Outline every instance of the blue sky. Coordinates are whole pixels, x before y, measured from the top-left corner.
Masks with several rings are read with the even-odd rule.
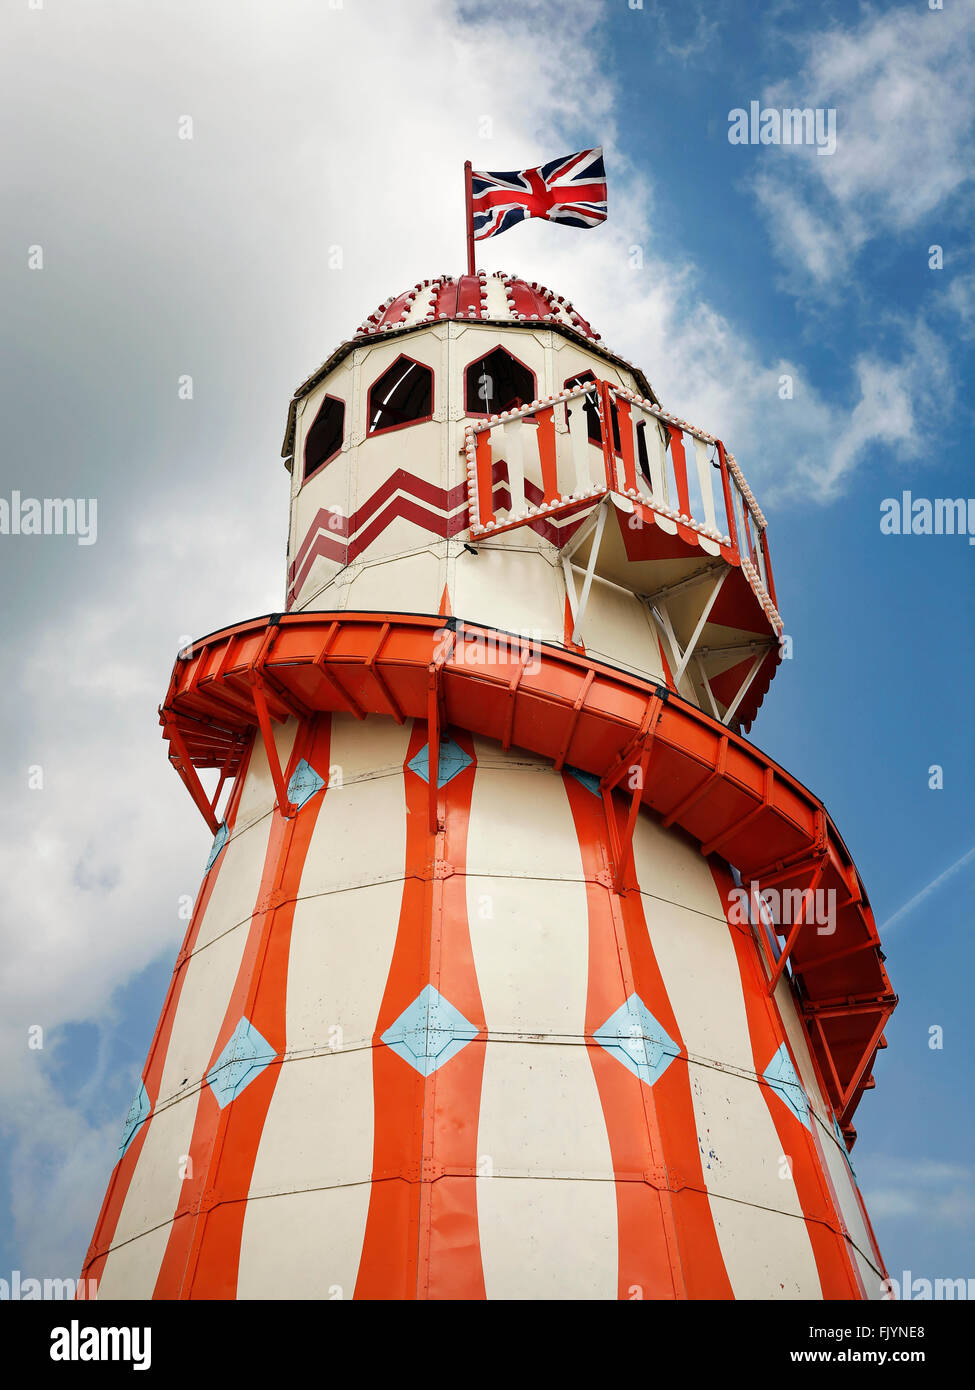
[[[0,491],[99,497],[99,542],[86,550],[51,538],[3,538],[0,571],[10,593],[5,649],[18,655],[1,699],[5,964],[0,979],[0,1271],[72,1275],[86,1246],[183,930],[177,902],[197,886],[210,838],[165,761],[154,712],[183,639],[281,605],[287,502],[278,450],[290,392],[380,299],[424,276],[462,268],[461,163],[505,170],[602,141],[607,151],[611,218],[591,233],[529,223],[485,246],[480,263],[533,277],[574,298],[611,346],[642,366],[665,405],[729,441],[767,516],[778,598],[795,655],[781,666],[750,736],[823,798],[854,855],[881,926],[975,845],[971,700],[975,548],[963,536],[881,535],[884,497],[975,497],[971,438],[975,284],[972,227],[975,14],[970,3],[871,5],[588,3],[498,5],[348,0],[336,10],[308,0],[154,8],[96,0],[68,13],[52,7],[11,17],[3,93],[22,145],[6,152],[2,277],[15,353],[2,385],[10,443]],[[974,1275],[969,1061],[972,858],[893,924],[884,944],[900,1003],[858,1119],[854,1159],[889,1269],[932,1278]],[[750,103],[835,109],[837,152],[728,143],[729,112]],[[43,277],[25,273],[26,246],[45,245]],[[28,1054],[22,1038],[32,1023],[46,1027],[45,1050]],[[194,373],[193,405],[176,400],[179,373]],[[24,790],[31,764],[45,766],[43,794]],[[176,140],[177,119],[194,115],[194,141]],[[943,790],[928,789],[931,765],[943,767]],[[779,399],[781,375],[794,377],[793,399]],[[932,244],[943,246],[943,270],[928,267]],[[343,248],[340,272],[325,264],[332,245]]]

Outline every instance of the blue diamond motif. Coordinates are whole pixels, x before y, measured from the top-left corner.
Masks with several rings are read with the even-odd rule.
[[[452,738],[441,742],[439,750],[438,779],[438,787],[444,786],[474,761]],[[410,761],[407,766],[424,780],[428,782],[429,751],[428,743]]]
[[[123,1126],[122,1134],[117,1156],[118,1160],[123,1156],[133,1139],[138,1129],[150,1114],[151,1107],[144,1083],[140,1081],[140,1085],[127,1113]]]
[[[428,985],[382,1036],[383,1042],[424,1076],[428,1076],[451,1059],[478,1035],[478,1029],[432,986]]]
[[[301,759],[298,764],[288,785],[287,792],[288,799],[295,807],[300,809],[321,787],[325,785],[325,781],[305,759]]]
[[[593,794],[598,796],[600,793],[600,779],[595,775],[581,770],[566,764],[563,770],[571,775],[582,785]]]
[[[229,838],[229,830],[225,822],[219,826],[215,836],[209,857],[206,864],[205,872],[209,871],[217,857]]]
[[[782,1043],[768,1065],[763,1078],[767,1083],[780,1097],[792,1112],[806,1127],[810,1129],[810,1112],[808,1100],[793,1066],[786,1044]]]
[[[259,1032],[246,1018],[242,1018],[230,1039],[206,1077],[221,1109],[235,1099],[277,1055]]]
[[[650,1012],[637,994],[633,993],[593,1036],[609,1053],[651,1087],[663,1074],[675,1058],[681,1055],[681,1050]]]

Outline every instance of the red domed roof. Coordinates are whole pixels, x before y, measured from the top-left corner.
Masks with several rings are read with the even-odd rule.
[[[541,285],[499,272],[481,272],[456,278],[445,275],[419,282],[409,289],[384,301],[357,329],[356,338],[436,320],[451,319],[467,321],[514,322],[542,321],[560,325],[598,343],[600,337],[570,301]]]
[[[541,323],[588,346],[603,358],[632,372],[641,394],[657,404],[657,398],[643,372],[631,362],[606,347],[600,336],[569,300],[546,287],[500,271],[488,273],[479,270],[475,275],[441,276],[421,281],[405,291],[386,300],[361,323],[353,336],[340,343],[321,366],[298,387],[290,404],[282,455],[288,461],[294,445],[297,403],[363,341],[421,328],[440,320],[511,324],[528,327]]]

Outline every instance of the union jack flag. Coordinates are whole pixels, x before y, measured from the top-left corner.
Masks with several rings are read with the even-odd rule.
[[[587,228],[595,226],[607,218],[607,189],[602,146],[553,160],[537,168],[512,172],[471,172],[474,238],[480,240],[500,234],[522,220],[535,217],[566,225]]]

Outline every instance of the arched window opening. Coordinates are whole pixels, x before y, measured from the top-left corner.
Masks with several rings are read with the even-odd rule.
[[[433,387],[433,373],[429,368],[406,357],[400,357],[374,383],[369,392],[367,430],[369,436],[429,419],[432,415]]]
[[[536,399],[536,379],[534,373],[503,348],[499,347],[467,366],[465,380],[465,410],[468,415],[492,415],[526,406]]]
[[[306,437],[304,449],[304,461],[303,480],[307,480],[315,471],[329,462],[340,451],[344,435],[344,418],[345,406],[343,401],[330,396],[326,396]]]
[[[572,407],[578,405],[580,401],[587,417],[587,433],[590,441],[602,445],[602,439],[596,383],[596,379],[592,371],[588,370],[567,379],[564,383],[564,388],[569,389],[579,386],[591,386],[592,390],[587,390],[586,396],[567,403],[567,418],[571,413]],[[621,449],[620,440],[618,412],[614,400],[611,404],[611,411],[614,449],[617,454]]]

